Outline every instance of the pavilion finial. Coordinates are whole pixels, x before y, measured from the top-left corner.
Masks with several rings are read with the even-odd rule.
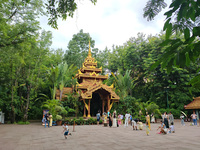
[[[93,56],[91,54],[90,42],[90,38],[89,40],[89,46],[88,57],[89,57]]]

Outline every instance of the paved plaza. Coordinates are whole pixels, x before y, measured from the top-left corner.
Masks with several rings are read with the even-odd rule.
[[[62,132],[63,128],[60,126],[56,126],[49,128],[45,128],[39,123],[32,123],[29,125],[0,125],[0,150],[67,150],[65,149],[72,150],[141,150],[152,150],[156,149],[161,150],[167,149],[174,150],[200,150],[200,126],[189,126],[189,123],[186,123],[186,126],[181,126],[179,121],[175,121],[175,133],[167,134],[168,135],[155,134],[159,131],[155,131],[160,124],[151,124],[150,136],[147,136],[145,128],[141,131],[137,131],[133,130],[130,126],[125,128],[121,126],[117,128],[104,127],[95,125],[91,125],[75,126],[75,132],[72,132],[72,136],[68,136],[65,140]],[[73,127],[69,126],[70,131],[72,131]]]

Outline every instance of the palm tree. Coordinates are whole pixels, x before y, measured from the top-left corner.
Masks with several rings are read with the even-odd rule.
[[[48,70],[48,76],[49,82],[50,82],[52,87],[50,87],[52,99],[55,99],[56,91],[58,84],[58,80],[59,70],[57,65],[55,68],[52,64],[52,68],[51,66],[50,70]]]
[[[62,95],[64,86],[72,86],[74,78],[73,80],[72,77],[77,71],[77,67],[73,65],[73,64],[69,66],[67,63],[61,63],[63,64],[59,64],[58,67],[59,74],[58,75],[58,82],[60,93],[60,100],[62,99]]]
[[[133,84],[133,81],[130,75],[131,71],[132,70],[126,70],[125,74],[124,76],[120,74],[116,76],[112,73],[111,73],[115,80],[115,84],[117,88],[117,92],[121,99],[122,100],[127,96],[129,95],[132,96],[132,90],[135,86],[137,84]]]

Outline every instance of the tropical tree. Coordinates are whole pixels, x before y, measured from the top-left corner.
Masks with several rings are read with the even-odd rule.
[[[131,79],[130,72],[132,71],[128,70],[126,71],[124,76],[120,74],[119,73],[116,77],[113,72],[112,75],[115,79],[115,85],[117,88],[117,92],[119,95],[121,100],[123,100],[126,96],[131,95],[132,97],[132,89],[133,89],[135,85],[133,84],[133,80]]]
[[[59,64],[58,67],[59,72],[58,77],[59,86],[60,94],[60,101],[62,98],[63,88],[66,86],[72,86],[73,79],[72,78],[75,74],[77,71],[77,67],[72,64],[73,65],[68,66],[68,64],[66,63],[62,63],[64,64]]]
[[[89,40],[92,48],[93,48],[95,44],[95,41],[90,37],[89,33],[84,33],[82,29],[81,29],[79,33],[73,35],[72,41],[71,39],[68,44],[68,49],[66,51],[64,59],[67,63],[69,65],[73,64],[79,68],[81,67],[84,60],[87,56],[89,48]],[[93,49],[92,52],[93,54]]]
[[[160,59],[151,67],[154,68],[160,64],[164,68],[166,67],[169,73],[172,69],[172,66],[177,66],[182,68],[190,66],[192,63],[199,64],[200,50],[199,52],[200,43],[199,39],[200,33],[200,10],[199,12],[200,0],[186,0],[188,1],[180,0],[173,0],[169,7],[169,10],[164,14],[166,17],[166,21],[162,30],[166,31],[165,36],[166,40],[160,46],[167,46],[164,53]],[[166,3],[162,0],[149,0],[144,10],[144,17],[148,17],[148,20],[152,20],[162,9],[166,7]],[[200,82],[200,76],[199,74],[190,82],[194,87],[200,88],[199,84]],[[174,38],[170,38],[173,33],[180,34],[184,34],[183,39],[179,37]]]

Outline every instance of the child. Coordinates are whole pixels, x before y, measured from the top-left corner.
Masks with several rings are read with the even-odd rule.
[[[149,126],[147,121],[146,123],[146,133],[148,137],[149,135]]]
[[[184,126],[185,126],[184,119],[184,115],[182,113],[180,117],[181,121],[181,125]]]
[[[163,122],[162,120],[161,122],[161,126],[159,126],[157,130],[160,129],[160,132],[158,134],[164,133],[162,134],[167,134],[167,129],[164,123]]]
[[[66,121],[63,126],[64,130],[63,131],[65,139],[67,139],[67,136],[68,134],[71,135],[71,133],[69,133],[69,131]]]
[[[169,133],[175,133],[175,129],[174,128],[173,122],[172,121],[170,128],[169,129]]]
[[[137,128],[137,124],[139,120],[137,119],[132,119],[133,130],[139,130]]]

